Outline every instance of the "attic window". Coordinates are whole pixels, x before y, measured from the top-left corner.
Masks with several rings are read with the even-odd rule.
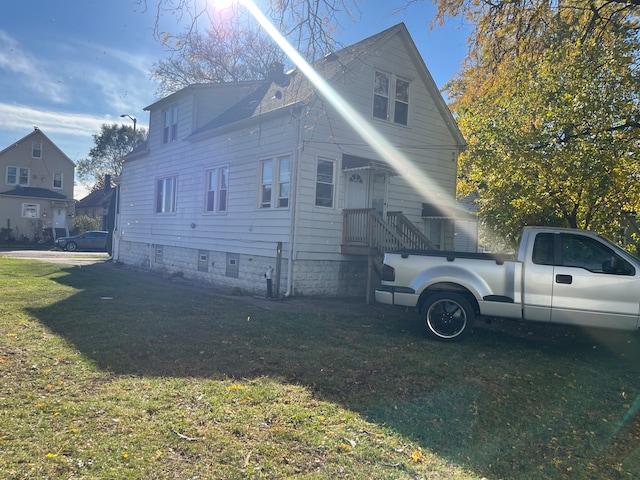
[[[378,119],[395,123],[401,125],[408,125],[409,101],[409,93],[410,81],[385,72],[376,71],[374,78],[373,116]]]
[[[32,145],[32,158],[42,158],[42,144],[39,142],[33,142]]]

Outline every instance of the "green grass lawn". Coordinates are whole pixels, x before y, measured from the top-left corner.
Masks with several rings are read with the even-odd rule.
[[[0,257],[0,478],[130,478],[135,479],[336,478],[379,479],[522,478],[639,479],[640,473],[640,336],[636,334],[545,327],[503,322],[478,327],[469,340],[457,345],[428,341],[416,316],[401,309],[373,316],[364,307],[358,316],[281,312],[229,297],[199,292],[107,264],[78,268]]]

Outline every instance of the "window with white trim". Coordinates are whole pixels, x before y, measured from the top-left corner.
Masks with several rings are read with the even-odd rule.
[[[63,176],[62,172],[54,172],[53,177],[53,188],[58,189],[62,189],[63,187]]]
[[[290,199],[290,178],[291,160],[289,155],[270,159],[262,160],[260,164],[260,189],[259,208],[288,208]]]
[[[316,182],[315,205],[317,206],[333,208],[334,201],[335,179],[335,161],[326,159],[318,159],[316,178]]]
[[[408,125],[409,103],[409,93],[410,81],[397,76],[378,71],[374,72],[374,90],[373,113],[374,118],[392,122],[401,125]]]
[[[7,166],[6,175],[6,184],[11,185],[29,186],[29,168],[12,166]]]
[[[177,177],[173,176],[157,179],[156,182],[156,200],[155,213],[174,213],[176,210],[176,189]]]
[[[228,167],[221,167],[212,169],[206,171],[205,176],[206,185],[205,200],[205,212],[227,212],[228,184]]]
[[[36,204],[22,203],[22,218],[30,218],[35,219],[40,218],[40,204]]]
[[[177,106],[172,106],[163,111],[163,143],[168,143],[173,142],[177,140],[178,120],[178,110]]]
[[[32,145],[32,158],[42,158],[42,143],[38,142],[33,142]]]

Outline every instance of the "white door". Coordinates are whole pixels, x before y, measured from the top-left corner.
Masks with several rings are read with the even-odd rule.
[[[348,177],[346,197],[346,209],[359,209],[368,208],[368,171],[358,171],[356,172],[351,172],[347,173]]]
[[[66,208],[60,207],[53,207],[52,229],[54,240],[58,236],[57,233],[64,229],[64,235],[67,236],[69,235],[68,229],[67,220]]]

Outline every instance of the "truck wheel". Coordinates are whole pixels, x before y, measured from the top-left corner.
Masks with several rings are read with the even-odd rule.
[[[422,307],[421,312],[426,322],[429,336],[437,340],[448,342],[459,341],[465,338],[471,333],[475,317],[475,313],[473,308],[469,301],[459,294],[451,292],[442,292],[434,294],[427,298]]]

